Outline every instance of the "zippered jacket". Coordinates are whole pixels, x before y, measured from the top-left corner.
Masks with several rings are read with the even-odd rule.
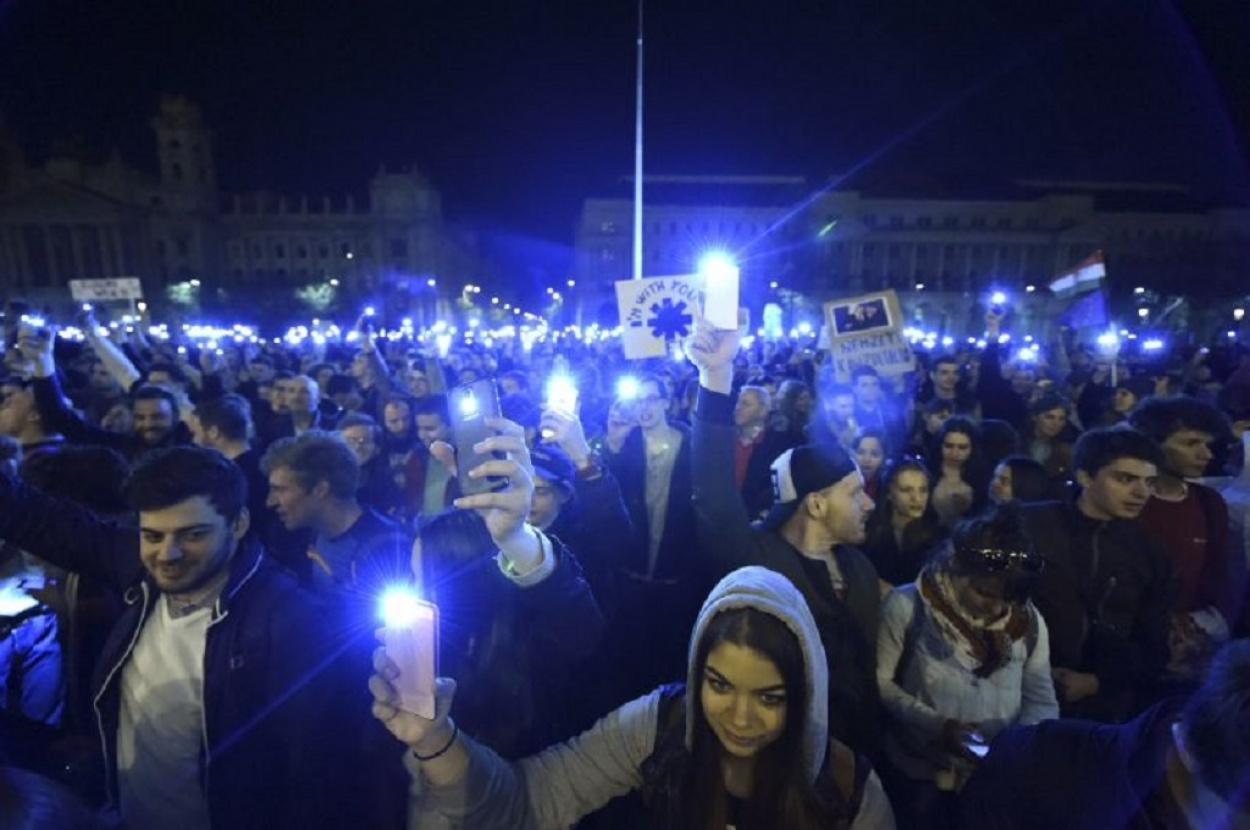
[[[340,612],[306,590],[265,556],[259,545],[244,542],[232,557],[228,582],[212,610],[205,649],[201,756],[199,774],[213,828],[341,827],[365,815],[366,788],[360,786],[373,737],[365,688],[371,620],[349,625]],[[92,680],[92,698],[105,766],[109,801],[118,803],[116,764],[121,677],[140,634],[161,595],[140,564],[138,528],[106,521],[73,504],[52,497],[0,473],[0,537],[62,567],[94,577],[124,598],[124,609],[107,640]]]

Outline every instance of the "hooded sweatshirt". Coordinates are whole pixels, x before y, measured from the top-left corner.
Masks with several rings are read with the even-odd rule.
[[[505,762],[487,748],[463,737],[470,759],[464,778],[455,785],[437,789],[424,789],[419,766],[408,752],[405,760],[414,779],[414,792],[424,790],[424,797],[411,805],[408,827],[414,830],[433,812],[452,826],[488,830],[553,830],[568,827],[613,799],[644,786],[644,764],[655,752],[662,690],[656,690],[615,710],[579,736],[515,763]],[[801,594],[783,575],[754,565],[734,571],[721,580],[704,602],[690,641],[687,681],[690,690],[702,685],[695,666],[698,645],[711,620],[721,612],[746,608],[758,610],[782,621],[798,637],[805,664],[807,708],[801,746],[804,772],[811,783],[825,772],[829,745],[827,718],[828,667],[815,622]],[[866,781],[860,808],[851,825],[852,830],[894,830],[893,813],[874,772]],[[692,744],[694,711],[693,694],[686,694],[686,750]]]

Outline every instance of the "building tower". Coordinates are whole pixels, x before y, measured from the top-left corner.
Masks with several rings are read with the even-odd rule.
[[[162,190],[166,197],[166,203],[170,208],[188,210],[213,209],[217,185],[210,132],[204,125],[200,108],[182,96],[166,96],[161,101],[160,110],[151,123],[156,135]]]

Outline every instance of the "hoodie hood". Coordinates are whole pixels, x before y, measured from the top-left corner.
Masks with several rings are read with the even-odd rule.
[[[828,725],[828,667],[825,654],[813,616],[802,594],[785,576],[763,567],[749,566],[734,571],[722,579],[710,593],[702,606],[691,637],[688,654],[685,743],[688,750],[692,748],[695,717],[695,699],[701,686],[701,678],[696,676],[698,647],[711,620],[722,612],[740,609],[753,609],[777,618],[797,637],[804,660],[807,691],[807,708],[801,746],[804,768],[809,781],[814,782],[823,766],[829,742]]]

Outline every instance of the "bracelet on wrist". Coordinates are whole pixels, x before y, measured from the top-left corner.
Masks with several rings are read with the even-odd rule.
[[[421,762],[426,762],[434,760],[440,757],[450,750],[457,740],[459,732],[458,725],[453,720],[453,729],[451,737],[443,747],[437,751],[429,755],[421,755],[416,749],[412,749],[412,753],[415,759]]]

